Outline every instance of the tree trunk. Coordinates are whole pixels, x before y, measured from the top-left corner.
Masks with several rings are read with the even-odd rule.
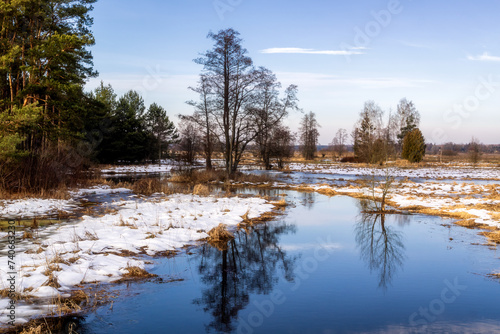
[[[161,159],[162,155],[161,152],[162,154],[161,145],[161,140],[159,137],[158,142],[158,148],[159,146],[158,155],[158,164],[161,165]]]

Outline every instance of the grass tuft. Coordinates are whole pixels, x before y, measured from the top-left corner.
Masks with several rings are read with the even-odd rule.
[[[210,242],[226,242],[232,239],[234,239],[234,235],[228,231],[225,225],[221,223],[219,225],[208,232]]]
[[[486,236],[490,242],[497,244],[500,244],[500,232],[498,229],[497,231],[487,232],[482,232],[479,234]]]
[[[125,278],[147,278],[156,277],[157,275],[149,273],[146,270],[136,266],[130,266],[124,269],[128,270],[126,271],[128,272],[122,276]]]
[[[210,195],[210,190],[208,186],[202,184],[198,184],[194,187],[193,192],[194,195],[202,196],[206,196]]]

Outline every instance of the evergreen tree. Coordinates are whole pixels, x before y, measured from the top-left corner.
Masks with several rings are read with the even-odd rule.
[[[92,69],[92,55],[86,48],[94,44],[94,40],[89,28],[92,23],[89,13],[95,0],[51,0],[47,1],[31,0],[2,2],[0,13],[3,28],[0,32],[0,51],[2,55],[0,59],[0,106],[3,112],[31,104],[42,107],[38,111],[41,117],[38,130],[25,133],[27,140],[22,147],[31,151],[45,148],[50,140],[61,140],[73,135],[73,132],[66,132],[64,128],[69,114],[68,106],[72,106],[75,96],[79,98],[83,97],[83,86],[86,79],[96,74]]]
[[[99,86],[91,93],[91,97],[100,102],[106,107],[110,114],[114,112],[116,108],[117,104],[117,96],[114,90],[110,84],[105,86],[102,80]]]
[[[402,98],[397,107],[397,112],[396,116],[399,127],[399,132],[397,136],[398,140],[399,148],[401,148],[404,139],[407,133],[408,133],[419,127],[420,119],[420,114],[416,108],[412,101],[408,101],[406,98]]]
[[[408,133],[403,140],[402,157],[413,163],[417,162],[421,162],[425,154],[426,147],[424,138],[420,130],[417,128]]]
[[[0,126],[1,166],[0,178],[4,180],[3,184],[15,184],[12,189],[29,188],[34,191],[45,189],[49,184],[55,186],[80,168],[78,164],[84,160],[79,153],[86,151],[77,147],[82,141],[87,117],[95,108],[86,109],[82,107],[92,103],[82,90],[87,78],[97,75],[93,70],[92,55],[87,48],[95,43],[90,29],[93,20],[89,15],[95,0],[21,0],[17,1],[3,1],[0,5],[0,19],[2,26],[0,34],[0,118],[2,122]],[[6,167],[10,162],[14,169],[10,170]],[[48,180],[53,176],[56,180]]]
[[[382,109],[372,101],[366,101],[363,110],[360,114],[360,119],[357,126],[355,128],[353,133],[354,147],[354,152],[360,161],[369,163],[373,162],[374,148],[374,143],[377,137],[377,130],[382,127],[379,120],[382,115]]]
[[[102,149],[98,156],[99,162],[137,162],[145,159],[151,154],[151,145],[153,141],[152,134],[147,132],[144,119],[145,110],[144,101],[140,95],[134,91],[129,91],[124,96],[120,97],[116,105],[116,109],[111,118],[111,128],[108,134],[104,138]]]
[[[154,148],[157,153],[157,156],[159,161],[162,159],[164,151],[168,151],[168,146],[178,140],[179,135],[172,121],[170,121],[165,109],[154,102],[149,108],[145,116],[147,130],[151,133],[155,140],[154,142],[155,147]]]

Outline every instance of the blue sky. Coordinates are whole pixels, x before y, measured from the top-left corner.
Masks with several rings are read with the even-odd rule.
[[[314,111],[320,124],[320,144],[328,144],[338,128],[345,128],[350,132],[366,100],[374,100],[386,113],[395,112],[399,100],[404,97],[414,102],[421,114],[421,128],[428,142],[439,143],[450,141],[466,143],[474,136],[484,143],[500,143],[500,26],[498,22],[500,3],[495,0],[473,1],[385,0],[358,1],[230,0],[101,0],[95,4],[93,30],[97,44],[92,47],[95,69],[101,74],[88,82],[87,89],[93,89],[102,80],[111,84],[120,95],[133,88],[142,94],[147,104],[157,102],[166,108],[170,115],[185,114],[192,111],[185,101],[197,98],[187,88],[196,84],[201,68],[191,60],[213,46],[206,36],[209,32],[232,27],[239,32],[256,66],[264,66],[272,70],[285,87],[292,83],[299,86],[300,107],[305,111]],[[302,114],[291,113],[287,122],[293,129],[297,129]]]

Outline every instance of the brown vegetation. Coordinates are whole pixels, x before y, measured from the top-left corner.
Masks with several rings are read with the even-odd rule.
[[[165,185],[157,178],[144,178],[146,179],[141,179],[137,181],[132,185],[132,189],[134,193],[142,195],[149,196],[155,193],[159,193],[164,191],[165,187]]]
[[[174,182],[196,184],[204,184],[214,182],[229,182],[227,181],[238,182],[263,183],[272,181],[271,177],[267,175],[259,175],[237,172],[233,174],[230,180],[228,180],[225,170],[217,170],[213,169],[211,170],[192,170],[182,171],[178,172],[171,177],[168,181]]]
[[[146,270],[136,266],[130,266],[124,269],[128,270],[127,271],[127,273],[123,275],[123,277],[120,281],[124,279],[140,279],[156,277],[158,276],[156,274],[152,274],[146,271]]]
[[[497,244],[500,244],[500,230],[495,230],[497,231],[487,232],[482,232],[479,234],[486,236],[490,242]]]
[[[208,240],[210,243],[215,242],[215,243],[222,242],[226,242],[232,239],[234,239],[234,235],[228,231],[225,225],[221,223],[219,225],[208,232],[209,238]]]
[[[201,184],[197,184],[193,189],[193,194],[195,195],[202,196],[206,196],[210,195],[210,190],[208,186]]]

